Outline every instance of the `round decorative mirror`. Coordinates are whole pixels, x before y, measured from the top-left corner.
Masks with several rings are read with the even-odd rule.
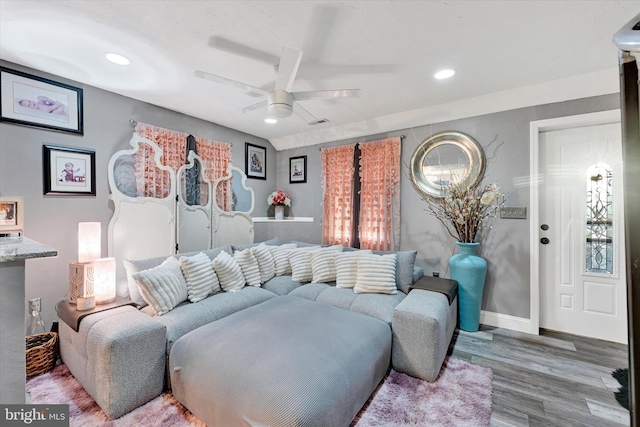
[[[438,133],[426,139],[417,147],[412,156],[410,164],[410,177],[415,188],[424,196],[434,198],[444,197],[444,187],[451,185],[461,185],[468,188],[475,186],[481,181],[484,175],[486,166],[486,159],[483,148],[475,139],[468,135],[460,132],[448,131]]]

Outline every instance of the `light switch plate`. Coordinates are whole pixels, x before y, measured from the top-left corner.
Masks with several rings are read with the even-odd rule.
[[[505,207],[507,206],[501,208],[500,213],[500,218],[505,219],[526,219],[526,207]]]

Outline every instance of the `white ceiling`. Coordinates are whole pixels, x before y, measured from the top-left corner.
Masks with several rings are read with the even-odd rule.
[[[440,111],[465,108],[467,98],[516,107],[519,97],[536,98],[548,81],[553,100],[615,91],[617,51],[611,40],[614,33],[640,11],[638,1],[197,1],[5,1],[0,1],[0,58],[104,89],[268,139],[278,149],[376,133],[429,123]],[[273,126],[263,122],[267,108],[245,113],[238,110],[259,100],[240,89],[194,77],[194,71],[199,69],[268,90],[273,88],[278,60],[284,45],[303,49],[302,61],[292,90],[362,89],[359,99],[309,100],[300,103],[317,118],[326,118],[331,122],[311,127],[295,114]],[[132,64],[125,67],[108,63],[103,54],[114,51],[128,57]],[[434,80],[433,73],[444,68],[456,69],[455,77],[445,81]],[[577,75],[585,90],[564,90]],[[613,81],[599,89],[604,76]]]

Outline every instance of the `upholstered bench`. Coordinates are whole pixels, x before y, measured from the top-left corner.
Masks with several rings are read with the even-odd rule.
[[[291,296],[281,296],[243,310],[189,332],[176,341],[171,349],[169,363],[173,396],[208,425],[331,426],[345,427],[349,424],[382,380],[390,365],[392,334],[387,323],[369,316],[345,310],[326,304]]]

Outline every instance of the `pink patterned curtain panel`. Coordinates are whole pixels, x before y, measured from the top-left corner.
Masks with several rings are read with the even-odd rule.
[[[161,164],[170,167],[176,172],[186,161],[186,141],[188,134],[167,129],[139,122],[136,126],[135,131],[158,145],[162,151]],[[170,174],[156,167],[153,157],[154,153],[150,146],[145,144],[137,153],[136,164],[141,166],[137,171],[138,194],[145,197],[166,198],[170,191]],[[227,167],[231,162],[231,144],[211,140],[195,136],[197,153],[203,160],[207,177],[212,183],[217,179],[225,175]],[[216,201],[223,210],[231,210],[231,194],[229,182],[216,190]]]
[[[171,190],[169,173],[160,169],[155,166],[154,157],[154,152],[149,145],[145,144],[137,151],[136,161],[136,165],[142,165],[136,171],[138,194],[145,197],[166,198]],[[162,151],[161,164],[170,167],[176,172],[185,162],[185,143],[187,134],[166,129],[142,123],[137,123],[135,130],[139,134],[157,144]]]
[[[203,159],[206,177],[211,181],[213,186],[214,181],[226,174],[227,168],[232,161],[231,145],[227,143],[210,140],[196,136],[196,149],[199,156]],[[232,201],[231,180],[222,182],[214,191],[216,196],[216,203],[222,210],[229,211],[232,209]]]
[[[359,231],[360,247],[364,249],[383,250],[398,250],[400,241],[400,164],[401,142],[400,137],[394,137],[360,144],[361,155],[359,164],[361,185]]]
[[[345,246],[351,246],[351,233],[353,222],[351,217],[354,179],[354,153],[355,143],[351,145],[323,148],[321,152],[322,162],[323,213],[323,244],[339,244]]]

